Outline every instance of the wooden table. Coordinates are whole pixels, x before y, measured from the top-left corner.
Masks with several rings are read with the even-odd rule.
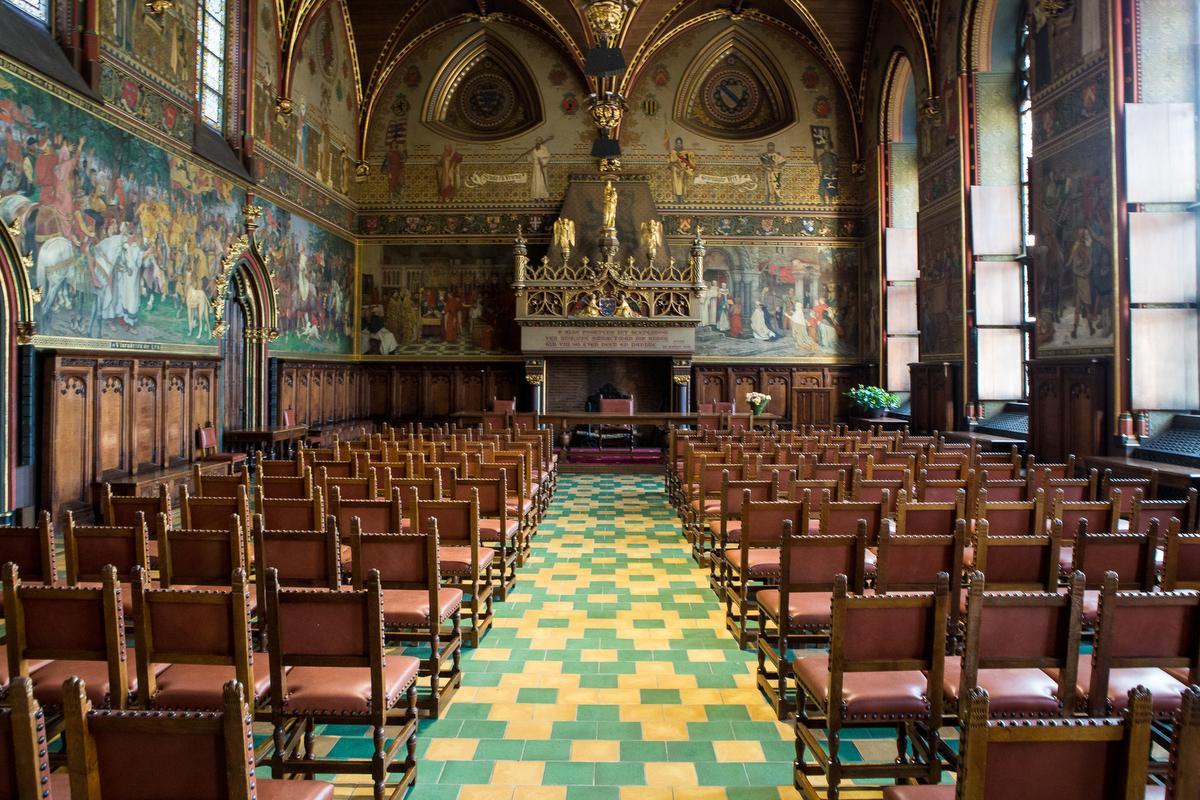
[[[1185,494],[1192,487],[1200,489],[1200,468],[1172,464],[1125,456],[1087,456],[1085,460],[1085,469],[1095,468],[1103,473],[1104,469],[1111,469],[1114,477],[1148,478],[1152,472],[1157,472],[1159,486],[1169,488]]]
[[[223,432],[224,443],[231,449],[239,449],[252,456],[255,450],[261,450],[275,457],[290,458],[295,442],[302,440],[308,435],[309,428],[306,424],[258,429],[227,430]]]
[[[563,432],[578,426],[607,425],[621,425],[653,427],[664,429],[671,427],[692,426],[698,425],[699,413],[659,412],[638,412],[631,414],[604,414],[597,412],[571,412],[553,411],[537,415],[537,424],[548,425],[555,429],[556,440]],[[770,412],[751,417],[756,428],[775,428],[782,417]],[[469,425],[481,424],[484,412],[458,412],[452,416],[459,422]]]
[[[985,452],[999,452],[1011,450],[1012,446],[1017,446],[1019,450],[1023,452],[1027,444],[1026,440],[1013,437],[969,431],[950,431],[943,434],[946,441],[951,442],[973,444],[979,444]]]
[[[209,476],[229,475],[230,462],[214,460],[210,461],[198,460],[150,470],[140,470],[134,474],[125,473],[109,474],[93,485],[93,500],[95,519],[101,519],[101,510],[99,506],[103,485],[108,482],[115,496],[147,496],[156,493],[158,484],[165,483],[172,498],[177,497],[179,485],[187,485],[191,491],[195,488],[192,481],[194,467],[198,466],[202,475]],[[151,524],[152,520],[147,520],[147,525]]]
[[[848,421],[850,428],[858,430],[870,431],[875,428],[888,432],[903,431],[909,427],[910,421],[904,418],[888,416],[878,417],[869,417],[851,416]]]

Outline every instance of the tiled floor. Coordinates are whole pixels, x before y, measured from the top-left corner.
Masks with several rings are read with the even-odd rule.
[[[797,797],[792,787],[793,731],[777,721],[755,687],[754,654],[739,650],[723,628],[723,612],[707,586],[707,572],[695,566],[657,475],[565,474],[534,544],[534,558],[520,573],[516,595],[498,607],[495,627],[464,661],[464,685],[443,719],[421,724],[418,783],[409,800],[756,800]],[[367,747],[365,736],[326,736],[323,745],[350,755]],[[894,754],[888,737],[847,742],[846,749],[865,753],[877,746]],[[338,798],[370,796],[364,781],[339,781]]]

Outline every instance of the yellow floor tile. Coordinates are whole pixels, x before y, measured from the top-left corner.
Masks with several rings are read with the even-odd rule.
[[[509,721],[506,727],[505,738],[512,740],[548,740],[552,738],[553,723],[546,721]]]
[[[616,741],[581,740],[572,741],[571,754],[571,760],[585,762],[615,762],[620,761],[620,742]]]
[[[532,786],[541,785],[544,767],[544,762],[528,761],[497,761],[494,766],[491,778],[492,783],[498,785],[527,785]]]
[[[565,800],[566,796],[566,786],[516,786],[511,800]]]
[[[644,765],[645,770],[646,786],[669,786],[673,787],[688,786],[694,786],[699,782],[693,764],[682,762],[649,762]]]
[[[432,760],[448,761],[455,760],[473,760],[478,742],[476,739],[436,739],[431,741],[426,751],[425,758]]]
[[[511,800],[515,787],[488,784],[483,786],[467,785],[462,786],[457,800]]]
[[[732,763],[751,762],[761,762],[766,761],[760,742],[747,740],[740,741],[719,741],[713,742],[714,751],[718,762]]]

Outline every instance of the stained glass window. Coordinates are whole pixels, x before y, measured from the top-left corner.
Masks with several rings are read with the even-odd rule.
[[[198,0],[197,59],[197,97],[201,118],[206,124],[219,131],[223,130],[224,115],[225,77],[226,0]]]
[[[5,0],[9,5],[30,16],[45,25],[49,25],[49,0]]]

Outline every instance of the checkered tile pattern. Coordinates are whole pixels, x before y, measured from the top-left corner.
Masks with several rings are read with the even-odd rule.
[[[707,572],[696,567],[657,477],[642,475],[564,474],[511,600],[498,604],[496,626],[464,660],[464,686],[442,719],[421,723],[418,778],[409,800],[758,800],[799,797],[792,787],[793,729],[778,721],[755,687],[755,655],[740,650],[725,631],[723,611],[707,586]],[[319,730],[319,750],[364,756],[371,748],[363,730]],[[843,744],[845,755],[895,757],[891,733],[884,731]],[[370,797],[365,779],[338,779],[338,798]],[[858,794],[851,788],[842,797],[879,797],[877,789]]]

